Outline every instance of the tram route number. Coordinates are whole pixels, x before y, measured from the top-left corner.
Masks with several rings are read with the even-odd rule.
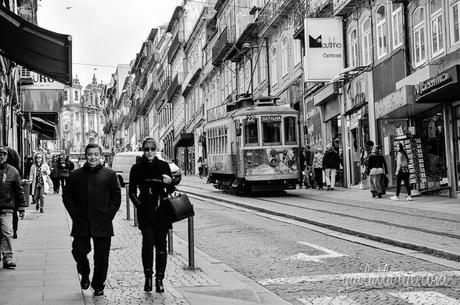
[[[256,120],[255,116],[250,115],[246,117],[247,121],[248,122],[255,122]]]
[[[277,116],[273,115],[271,116],[262,116],[261,118],[262,122],[268,122],[277,121],[281,121],[281,116]]]

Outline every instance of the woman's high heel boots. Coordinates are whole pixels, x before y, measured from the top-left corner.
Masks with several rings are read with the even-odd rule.
[[[156,278],[155,280],[156,292],[160,293],[164,292],[163,280],[160,278]]]
[[[145,272],[145,278],[144,291],[148,292],[152,291],[153,281],[152,271],[149,271]]]

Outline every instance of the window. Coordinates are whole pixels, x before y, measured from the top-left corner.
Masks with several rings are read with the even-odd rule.
[[[64,101],[68,101],[68,92],[66,89],[64,92]]]
[[[244,122],[244,142],[246,146],[257,146],[258,144],[258,119],[254,118],[249,118],[251,119],[245,119]]]
[[[349,66],[352,67],[357,67],[358,65],[358,45],[357,34],[357,30],[355,27],[349,34],[349,48],[350,52],[349,57]]]
[[[442,53],[444,49],[444,41],[443,34],[444,36],[443,25],[443,19],[442,0],[430,0],[430,14],[431,34],[432,58]]]
[[[288,71],[288,67],[289,63],[288,58],[288,41],[287,37],[284,37],[282,40],[282,58],[281,62],[282,66],[281,69],[282,75],[283,77],[287,75]]]
[[[267,122],[262,122],[263,138],[263,145],[281,145],[281,121],[265,121]]]
[[[376,12],[377,16],[376,15],[377,25],[377,58],[379,59],[386,55],[387,53],[387,28],[385,7],[382,4],[377,10]]]
[[[459,12],[460,8],[460,1],[458,1],[452,5],[450,9],[450,18],[451,36],[452,44],[456,44],[456,43],[460,42],[460,16]]]
[[[296,144],[297,140],[296,133],[296,118],[294,117],[285,117],[284,120],[285,141],[285,144]]]
[[[365,65],[369,65],[371,62],[371,33],[370,18],[368,17],[363,21],[362,26],[362,52],[363,60],[362,64]]]
[[[402,22],[403,18],[402,13],[402,7],[401,5],[397,6],[393,3],[392,22],[392,31],[393,45],[393,49],[395,49],[403,45],[403,26]]]
[[[271,72],[272,85],[274,85],[278,82],[277,67],[277,52],[276,48],[273,48],[271,54],[272,52],[272,57],[270,62]]]
[[[424,8],[420,7],[414,11],[413,16],[413,38],[414,62],[415,66],[418,66],[424,62],[426,58],[426,52],[425,47],[426,49],[425,36],[425,27]]]
[[[266,48],[264,47],[263,46],[260,52],[259,65],[259,82],[261,82],[261,83],[266,80],[266,71],[267,67],[266,62],[267,61],[266,54]]]
[[[294,65],[296,65],[300,63],[301,61],[301,45],[300,40],[296,39],[294,39],[294,48],[293,57]]]
[[[75,101],[79,101],[78,92],[79,91],[74,91],[74,99]]]

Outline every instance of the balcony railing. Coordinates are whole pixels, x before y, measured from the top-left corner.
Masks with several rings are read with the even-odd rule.
[[[346,15],[352,12],[355,6],[360,5],[362,1],[354,0],[333,0],[333,8],[334,16],[341,16]]]
[[[182,47],[182,46],[184,42],[182,36],[181,31],[178,31],[173,40],[169,49],[168,54],[168,62],[170,65],[180,47]]]
[[[142,100],[142,102],[139,108],[139,114],[141,115],[145,115],[151,104],[155,98],[159,91],[159,87],[157,83],[155,82],[153,82],[149,88],[146,94]]]
[[[168,101],[171,102],[173,98],[178,91],[181,91],[182,85],[179,81],[178,75],[177,74],[171,83],[168,89],[167,96],[168,97]]]
[[[268,31],[276,21],[280,19],[279,17],[286,15],[287,17],[287,12],[291,9],[296,9],[299,7],[301,0],[270,0],[262,9],[259,14],[258,21],[261,25],[261,29],[260,34],[261,36]]]
[[[221,34],[218,39],[212,50],[212,63],[215,67],[216,66],[220,65],[225,57],[227,52],[229,51],[235,42],[235,31],[234,27],[227,26]]]

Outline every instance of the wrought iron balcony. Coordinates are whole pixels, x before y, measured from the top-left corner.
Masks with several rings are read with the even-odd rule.
[[[334,16],[342,16],[350,14],[357,5],[358,7],[361,3],[361,1],[355,0],[333,0],[333,8]]]
[[[174,38],[168,51],[168,63],[171,64],[176,54],[180,48],[183,44],[184,43],[181,31],[178,31]]]
[[[169,102],[171,102],[176,93],[177,93],[182,90],[182,85],[183,84],[179,83],[179,78],[177,74],[174,79],[172,81],[168,89],[167,96]]]
[[[231,48],[235,42],[235,31],[234,27],[227,26],[221,34],[218,39],[212,50],[212,63],[215,67],[216,66],[220,65],[224,59],[227,53]]]
[[[140,105],[138,114],[143,115],[147,114],[146,113],[159,91],[159,87],[157,83],[156,82],[152,82]]]
[[[268,31],[271,28],[281,20],[283,19],[279,17],[287,17],[290,10],[297,9],[300,5],[301,0],[269,0],[265,5],[260,12],[258,17],[258,21],[261,25],[259,34],[262,38]]]

